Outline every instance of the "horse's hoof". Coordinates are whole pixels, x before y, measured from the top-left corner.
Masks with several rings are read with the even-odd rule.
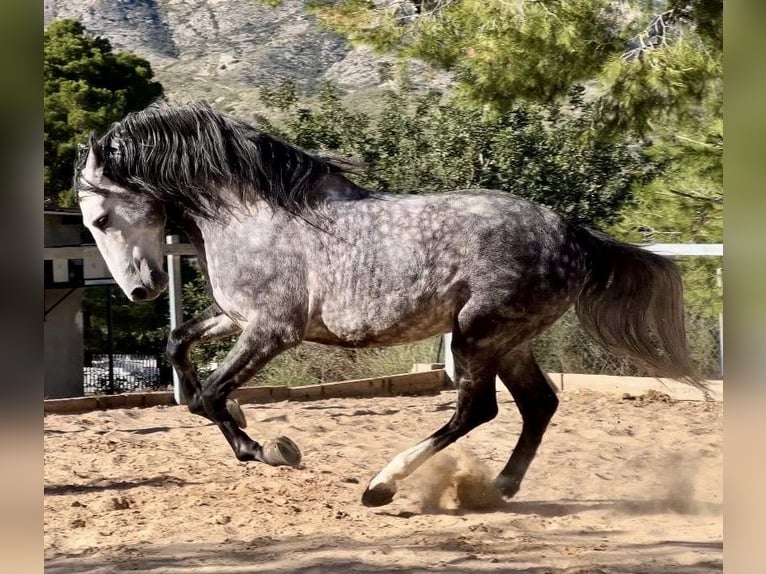
[[[232,417],[239,428],[243,429],[247,427],[247,421],[245,416],[237,400],[235,399],[226,399],[226,408],[228,412]]]
[[[493,485],[494,489],[500,493],[504,498],[509,499],[514,497],[518,492],[520,488],[520,481],[507,478],[501,475],[494,480]]]
[[[379,484],[372,488],[367,488],[363,494],[362,499],[362,505],[369,507],[377,507],[387,505],[393,500],[396,490],[385,484]]]
[[[297,444],[286,436],[281,436],[277,438],[266,442],[263,447],[263,462],[272,466],[276,466],[285,465],[295,467],[300,465],[302,458],[301,452]]]

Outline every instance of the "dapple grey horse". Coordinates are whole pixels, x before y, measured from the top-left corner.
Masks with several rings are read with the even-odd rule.
[[[297,446],[286,437],[261,445],[243,432],[245,416],[229,394],[248,380],[272,358],[304,341],[352,347],[394,345],[452,332],[457,406],[449,421],[428,438],[394,457],[369,483],[361,501],[374,507],[391,502],[399,482],[434,454],[497,415],[495,380],[498,375],[515,400],[523,421],[518,443],[494,483],[501,494],[511,498],[517,491],[558,403],[555,391],[533,356],[530,343],[573,305],[587,332],[612,352],[631,358],[660,374],[701,386],[686,347],[680,273],[670,260],[567,221],[544,207],[505,192],[475,189],[424,195],[392,195],[372,192],[353,183],[341,163],[299,150],[248,124],[198,103],[176,106],[160,103],[128,116],[82,150],[74,176],[84,221],[118,284],[133,302],[155,298],[166,287],[167,277],[162,270],[163,227],[169,219],[182,228],[194,246],[215,304],[171,332],[166,350],[178,374],[190,411],[216,422],[239,460],[298,465],[301,456]],[[201,384],[188,357],[193,344],[242,332],[223,363]]]

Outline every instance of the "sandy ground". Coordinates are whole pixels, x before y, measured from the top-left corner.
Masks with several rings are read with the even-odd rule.
[[[302,469],[236,462],[218,429],[179,406],[45,416],[45,572],[237,573],[242,572],[387,572],[662,573],[721,572],[723,567],[723,408],[721,403],[674,402],[654,393],[635,400],[583,390],[562,392],[560,407],[517,497],[507,503],[477,496],[507,460],[521,426],[516,407],[501,393],[499,417],[471,433],[402,483],[397,497],[391,505],[373,510],[362,506],[359,499],[367,482],[396,452],[427,436],[449,418],[456,393],[449,391],[436,396],[332,400],[245,406],[251,437],[262,439],[286,433],[303,448]],[[488,507],[475,509],[477,499]]]

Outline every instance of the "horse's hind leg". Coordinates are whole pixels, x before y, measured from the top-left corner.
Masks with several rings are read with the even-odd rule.
[[[455,411],[449,422],[425,440],[395,456],[370,482],[362,497],[363,504],[367,506],[383,506],[392,500],[397,488],[397,481],[402,480],[413,472],[429,458],[478,426],[493,419],[498,411],[496,399],[494,357],[491,352],[493,346],[490,341],[466,342],[465,338],[456,335],[453,339],[452,350],[455,360],[455,379],[458,389],[458,397]]]
[[[511,393],[522,416],[522,430],[517,443],[508,462],[495,480],[495,488],[506,497],[511,497],[516,494],[531,462],[534,458],[548,424],[557,409],[558,401],[553,385],[539,367],[529,346],[525,345],[510,352],[501,358],[498,364],[498,373],[501,380]]]

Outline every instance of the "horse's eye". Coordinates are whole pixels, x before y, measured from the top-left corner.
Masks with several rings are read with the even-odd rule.
[[[93,226],[98,229],[102,231],[105,229],[108,223],[108,215],[105,214],[100,217],[93,222]]]

